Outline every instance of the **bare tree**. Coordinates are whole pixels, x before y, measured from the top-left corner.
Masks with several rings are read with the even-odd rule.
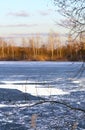
[[[0,42],[1,46],[0,44],[1,48],[1,54],[2,60],[5,56],[5,51],[4,53],[5,49],[4,51],[5,45],[5,43],[3,39],[0,39]]]
[[[50,33],[48,37],[48,41],[51,52],[51,58],[53,61],[54,53],[54,33]]]
[[[63,21],[64,23],[62,24],[66,27],[70,28],[70,32],[73,36],[74,34],[76,38],[77,37],[80,35],[78,34],[85,33],[85,0],[54,0],[55,5],[58,7],[58,11],[61,12],[62,15],[66,18],[65,22]]]
[[[85,44],[84,40],[83,40],[85,36],[85,1],[83,0],[54,0],[55,6],[56,4],[57,9],[65,19],[64,19],[62,23],[62,20],[60,24],[65,27],[69,29],[70,30],[70,34],[73,38],[73,40],[78,39],[78,40],[80,43],[83,49],[85,45]],[[82,55],[83,55],[83,51],[81,51],[81,54],[80,53],[82,61],[85,61],[85,57],[83,56]]]
[[[34,59],[36,54],[35,51],[35,40],[33,36],[30,40],[29,38],[29,44],[32,49],[33,55]]]

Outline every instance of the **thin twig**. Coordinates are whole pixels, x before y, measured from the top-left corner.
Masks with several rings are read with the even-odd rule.
[[[79,108],[74,107],[70,105],[65,102],[57,101],[53,100],[55,101],[43,100],[45,101],[40,101],[33,104],[28,107],[31,107],[42,104],[47,103],[51,103],[60,104],[65,106],[73,110],[80,111],[85,113],[85,109]]]

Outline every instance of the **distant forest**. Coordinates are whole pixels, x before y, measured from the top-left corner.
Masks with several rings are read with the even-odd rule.
[[[81,41],[79,40],[73,40],[73,39],[69,34],[67,43],[62,43],[62,40],[58,34],[49,34],[47,40],[45,41],[39,36],[29,38],[22,38],[22,44],[20,46],[15,44],[13,40],[10,40],[8,41],[1,38],[0,39],[0,60],[3,61],[21,61],[19,60],[28,61],[85,61],[85,43],[83,37]]]

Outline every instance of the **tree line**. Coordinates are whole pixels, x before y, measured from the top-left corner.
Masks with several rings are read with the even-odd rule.
[[[22,38],[22,44],[17,46],[13,40],[8,40],[8,41],[1,38],[0,39],[0,60],[15,61],[23,60],[30,61],[85,61],[85,44],[83,36],[80,41],[80,39],[76,40],[73,40],[72,36],[70,35],[69,34],[68,39],[66,43],[63,43],[59,35],[60,34],[56,34],[53,33],[49,34],[46,40],[43,40],[39,35],[35,37],[27,38]]]

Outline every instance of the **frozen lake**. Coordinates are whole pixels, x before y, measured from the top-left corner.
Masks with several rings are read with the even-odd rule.
[[[19,94],[19,101],[15,102],[4,101],[0,103],[0,129],[3,130],[9,130],[7,129],[18,130],[35,130],[33,129],[40,130],[70,130],[74,129],[74,127],[79,130],[85,130],[85,112],[74,110],[69,109],[69,108],[62,104],[51,104],[48,102],[43,104],[37,105],[36,104],[33,108],[28,106],[32,105],[38,101],[39,100],[22,101],[21,96],[21,92],[27,93],[34,96],[33,99],[36,97],[40,97],[45,98],[49,101],[54,101],[65,102],[65,103],[70,105],[75,108],[80,108],[85,110],[85,63],[79,62],[23,62],[19,61],[15,62],[1,61],[0,64],[0,94],[4,93],[5,95],[8,91],[6,90],[9,89],[10,93],[14,96],[13,93],[15,93]],[[6,94],[6,97],[4,96],[4,99],[9,97]],[[3,97],[0,97],[0,102],[2,98],[3,100]],[[18,99],[18,95],[16,95],[17,100]],[[18,91],[16,93],[16,90],[20,90]],[[34,125],[33,123],[32,125],[33,121],[34,119]]]
[[[51,95],[68,94],[73,91],[79,91],[85,89],[85,72],[84,70],[82,74],[80,70],[81,69],[82,63],[80,62],[73,62],[75,63],[69,62],[0,62],[0,88],[16,88],[22,91],[27,92],[34,95],[47,96],[51,94]],[[36,92],[37,90],[37,94]]]

